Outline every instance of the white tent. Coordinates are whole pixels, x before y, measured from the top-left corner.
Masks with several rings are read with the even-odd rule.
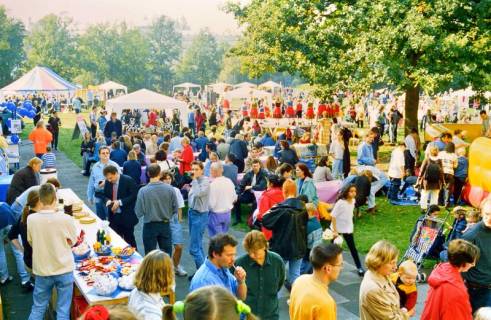
[[[272,102],[272,94],[268,92],[252,88],[242,87],[243,88],[238,88],[234,90],[230,91],[224,93],[224,98],[230,101],[230,105],[234,108],[237,108],[246,101],[249,101],[253,99],[264,99],[270,105]]]
[[[116,112],[119,117],[124,109],[134,109],[143,110],[147,109],[166,110],[171,111],[175,109],[179,110],[182,122],[187,126],[187,117],[188,111],[187,104],[184,102],[158,93],[147,89],[141,89],[132,93],[109,100],[106,103],[106,110],[109,112]]]
[[[173,86],[173,90],[177,89],[175,88],[181,89],[185,89],[185,91],[187,91],[193,88],[199,88],[200,90],[201,86],[200,85],[188,82],[184,82],[186,83],[183,83],[176,85]]]
[[[116,96],[116,92],[119,91],[123,91],[125,95],[126,93],[127,95],[127,87],[123,85],[113,81],[108,81],[98,86],[98,89],[106,91],[105,92],[106,98],[106,100],[108,96],[108,92],[111,90],[113,90],[113,95]]]
[[[223,94],[227,89],[232,89],[233,87],[232,85],[222,82],[218,82],[220,83],[211,84],[206,87],[211,88],[211,90],[219,94]]]
[[[259,85],[259,89],[268,89],[272,90],[276,88],[282,88],[282,85],[270,80],[270,81],[265,82]]]
[[[257,85],[254,84],[249,82],[244,82],[237,84],[233,87],[236,88],[257,88]]]

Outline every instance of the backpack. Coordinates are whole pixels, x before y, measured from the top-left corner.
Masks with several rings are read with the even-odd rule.
[[[428,166],[427,166],[425,174],[425,180],[429,183],[438,183],[440,180],[441,171],[441,167],[437,161],[429,160]]]

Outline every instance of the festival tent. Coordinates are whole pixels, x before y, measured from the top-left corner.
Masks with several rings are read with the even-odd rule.
[[[258,88],[261,89],[265,89],[274,90],[276,88],[282,88],[282,85],[270,80],[270,81],[265,82],[259,85]]]
[[[233,87],[236,88],[257,88],[257,85],[254,84],[249,82],[244,82],[237,84]]]
[[[113,81],[109,81],[97,86],[98,89],[103,90],[106,92],[106,98],[107,96],[107,92],[110,92],[108,91],[113,90],[114,95],[116,95],[116,92],[119,91],[124,91],[125,94],[127,94],[127,87],[121,84],[117,83]]]
[[[49,68],[45,67],[37,66],[31,70],[20,78],[5,87],[1,88],[0,92],[24,93],[33,92],[74,92],[78,87],[64,79]]]
[[[222,94],[228,90],[233,89],[233,86],[229,84],[222,82],[218,82],[220,83],[211,84],[206,87],[211,88],[211,90],[219,94]]]
[[[272,94],[268,92],[251,88],[244,87],[229,91],[224,93],[224,98],[230,101],[231,107],[236,109],[240,107],[244,102],[249,101],[253,99],[264,99],[269,106],[272,102]]]
[[[123,110],[128,109],[135,109],[142,110],[149,109],[173,111],[176,108],[179,112],[183,123],[187,126],[187,117],[188,111],[187,104],[184,102],[147,89],[140,89],[140,90],[106,101],[106,109],[108,113],[115,112],[120,116]],[[167,115],[171,115],[168,112]]]

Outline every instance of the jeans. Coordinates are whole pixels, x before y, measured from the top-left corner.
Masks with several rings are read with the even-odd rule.
[[[257,206],[256,199],[254,193],[251,191],[244,191],[243,193],[238,196],[238,202],[237,200],[234,204],[234,208],[233,209],[235,217],[235,222],[240,222],[241,220],[241,204],[247,204],[251,203],[252,205],[252,212],[256,211]]]
[[[199,212],[195,210],[190,208],[188,212],[188,218],[190,238],[189,252],[194,259],[196,268],[197,269],[204,263],[205,257],[205,253],[203,247],[203,238],[205,230],[208,224],[209,212]]]
[[[287,260],[283,259],[284,263],[288,263],[288,269],[287,280],[292,286],[294,282],[300,275],[300,272],[302,264],[302,258],[298,258],[300,259],[293,259]]]
[[[33,303],[30,315],[28,320],[43,320],[46,309],[51,297],[53,288],[56,288],[57,294],[57,304],[56,306],[57,320],[70,320],[70,309],[73,291],[73,285],[74,279],[73,272],[63,274],[52,276],[36,276],[35,281],[35,285],[33,295]]]
[[[58,144],[59,138],[58,140],[59,135],[59,131],[53,131],[52,134],[53,139],[52,140],[51,144],[53,149],[56,150],[58,149]]]
[[[143,230],[142,235],[145,253],[146,255],[151,251],[156,249],[158,244],[159,248],[170,256],[172,256],[172,244],[170,224],[169,222],[151,222],[143,224]]]
[[[388,179],[385,173],[373,166],[358,166],[357,168],[357,172],[361,172],[365,170],[370,170],[375,178],[378,180],[371,183],[370,195],[368,197],[367,205],[368,203],[368,209],[374,208],[376,204],[375,201],[375,196],[378,191],[387,183]]]
[[[465,184],[465,178],[463,178],[455,177],[454,182],[453,198],[455,206],[456,205],[458,205],[460,201],[463,188]]]
[[[23,209],[23,206],[21,205],[16,201],[14,201],[11,206],[11,210],[15,213],[15,219],[16,221],[21,217]]]
[[[107,220],[107,208],[105,205],[104,200],[99,198],[95,198],[96,213],[99,218],[103,220]]]
[[[396,143],[397,141],[397,124],[389,124],[389,138],[391,143]]]
[[[391,178],[391,183],[388,197],[390,201],[391,200],[397,201],[398,199],[398,194],[401,184],[401,179],[399,178]]]
[[[474,288],[467,285],[467,287],[469,295],[473,313],[477,311],[479,308],[484,307],[491,307],[491,289],[485,288]]]
[[[340,179],[340,180],[344,179],[343,164],[343,160],[341,159],[335,159],[333,160],[332,169],[332,175],[334,179]]]
[[[208,230],[209,237],[212,237],[217,234],[223,233],[227,233],[229,228],[231,217],[231,216],[230,212],[222,213],[217,213],[210,211],[209,215]]]
[[[7,264],[4,241],[3,241],[6,237],[11,227],[12,226],[7,226],[0,230],[0,280],[4,280],[8,278],[9,274]],[[10,242],[11,246],[16,262],[16,268],[22,283],[24,283],[30,280],[30,274],[26,271],[23,258],[23,252],[16,249],[14,245]]]

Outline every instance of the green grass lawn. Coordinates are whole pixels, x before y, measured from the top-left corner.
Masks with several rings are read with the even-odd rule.
[[[377,202],[378,212],[374,215],[369,214],[362,210],[362,217],[355,220],[355,238],[358,250],[363,254],[367,253],[370,247],[377,241],[381,239],[386,239],[396,245],[403,254],[407,247],[411,231],[420,213],[419,206],[393,206],[383,197],[378,197]],[[72,140],[72,136],[76,115],[71,113],[60,113],[60,117],[63,125],[60,131],[59,149],[78,166],[81,167],[80,145],[81,139]],[[380,163],[384,164],[388,164],[393,147],[386,144],[380,147]],[[28,134],[33,128],[32,122],[28,121],[21,137],[26,140]],[[243,217],[241,221],[247,221],[247,217],[250,213],[250,207],[246,206],[242,206]],[[239,230],[247,232],[249,229],[245,222],[233,227]],[[356,147],[352,147],[351,150],[352,157],[356,157]],[[399,139],[403,138],[402,130],[399,134]],[[88,112],[85,112],[83,117],[88,118]],[[352,158],[352,163],[355,163],[356,158]]]

